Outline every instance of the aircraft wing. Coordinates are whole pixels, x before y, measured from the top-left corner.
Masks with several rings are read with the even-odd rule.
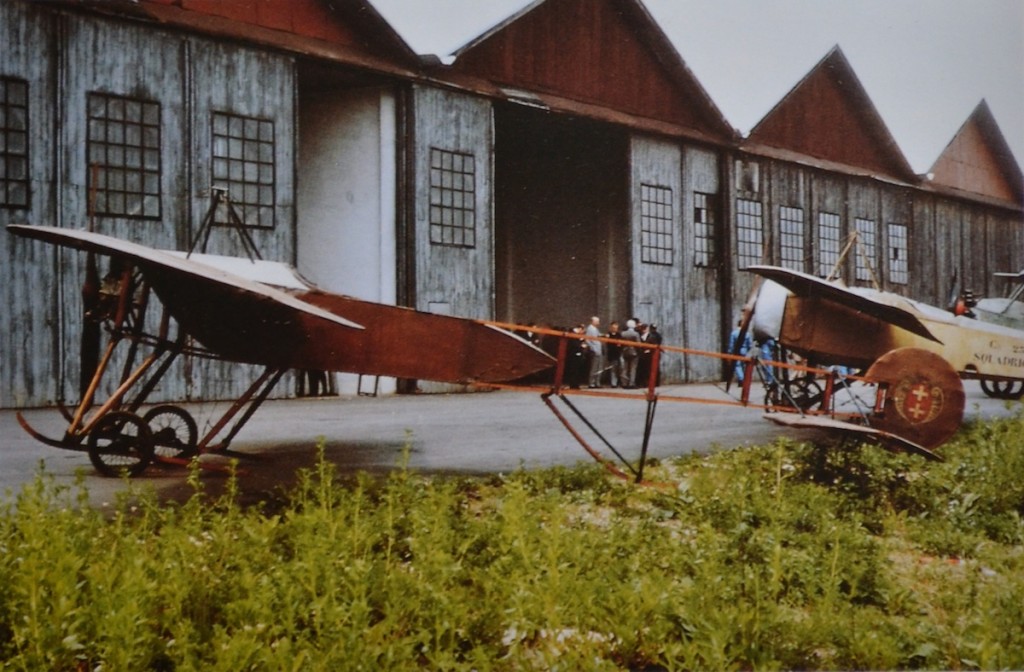
[[[555,361],[546,353],[513,334],[470,319],[438,315],[327,293],[301,280],[287,265],[266,261],[249,264],[243,260],[202,255],[185,258],[178,252],[164,251],[100,234],[65,228],[13,225],[7,227],[13,234],[126,260],[138,267],[157,296],[179,325],[211,352],[227,360],[283,368],[337,371],[456,383],[505,382],[551,367]]]
[[[344,327],[362,330],[362,325],[330,312],[299,300],[287,293],[273,288],[177,255],[106,235],[82,230],[47,226],[7,225],[9,231],[20,236],[102,255],[127,259],[141,267],[158,273],[162,269],[175,274],[184,274],[213,285],[226,285],[242,292],[278,302],[290,308]]]
[[[763,265],[752,265],[746,269],[781,285],[796,295],[802,297],[826,299],[892,324],[924,338],[937,342],[942,343],[915,314],[907,309],[878,300],[808,274],[779,267]]]

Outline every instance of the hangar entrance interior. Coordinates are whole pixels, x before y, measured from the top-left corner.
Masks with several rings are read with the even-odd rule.
[[[611,126],[555,114],[523,105],[501,104],[495,107],[495,228],[496,314],[500,320],[568,328],[598,314],[605,329],[611,320],[624,320],[630,309],[630,251],[628,134]]]

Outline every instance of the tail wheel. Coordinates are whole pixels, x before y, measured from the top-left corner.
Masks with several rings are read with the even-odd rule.
[[[113,411],[104,416],[88,435],[88,454],[91,462],[102,475],[114,477],[128,476],[133,477],[142,473],[153,459],[153,447],[152,436],[148,426],[139,416],[123,411]]]
[[[183,408],[172,405],[160,405],[154,407],[144,414],[143,419],[148,426],[152,435],[154,454],[158,457],[183,458],[191,458],[197,454],[198,429],[197,424],[190,414]]]
[[[1018,400],[1024,397],[1024,381],[1002,380],[993,380],[981,379],[980,382],[982,390],[987,396],[991,398],[1011,400]]]
[[[956,432],[963,418],[965,395],[962,383],[957,373],[945,359],[934,353],[919,348],[907,347],[890,351],[877,360],[866,372],[865,377],[872,382],[886,385],[882,413],[871,416],[870,423],[873,427],[893,434],[930,449],[940,446]]]

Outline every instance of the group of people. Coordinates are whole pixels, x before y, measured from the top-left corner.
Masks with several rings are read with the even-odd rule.
[[[570,353],[570,361],[567,366],[566,377],[570,386],[582,386],[584,378],[589,389],[609,386],[615,388],[634,389],[639,386],[645,387],[650,383],[653,349],[643,345],[659,345],[663,340],[655,324],[646,324],[635,318],[627,320],[624,329],[620,329],[620,322],[612,321],[607,332],[602,333],[600,317],[593,316],[587,324],[578,325],[573,331],[585,337],[576,342],[575,347]],[[621,342],[603,341],[601,337]]]

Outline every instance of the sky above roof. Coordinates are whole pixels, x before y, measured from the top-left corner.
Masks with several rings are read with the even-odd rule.
[[[643,0],[646,7],[729,123],[745,135],[835,46],[839,46],[914,171],[926,173],[979,103],[985,99],[1019,165],[1024,166],[1024,0],[725,0]],[[372,4],[417,53],[445,56],[530,4],[532,0],[371,0]]]

